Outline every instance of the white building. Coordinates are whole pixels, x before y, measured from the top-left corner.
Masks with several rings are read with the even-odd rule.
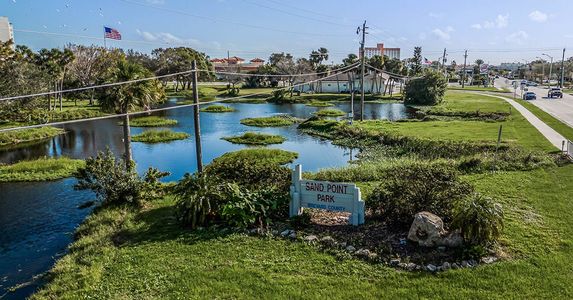
[[[8,17],[0,16],[0,42],[6,42],[10,40],[14,41],[14,36],[13,31],[12,24],[9,22]]]
[[[387,55],[390,59],[400,59],[400,48],[385,48],[383,43],[378,43],[376,47],[365,47],[364,50],[365,56],[366,58],[370,58],[376,55],[381,56]],[[359,52],[360,54],[360,49]]]
[[[359,91],[360,87],[360,81],[359,76],[344,74],[342,74],[337,76],[326,79],[319,82],[295,87],[294,90],[306,93],[312,92],[323,93],[348,93],[352,90]],[[384,91],[385,85],[389,77],[387,74],[378,74],[370,73],[365,76],[364,85],[366,93],[380,93]]]

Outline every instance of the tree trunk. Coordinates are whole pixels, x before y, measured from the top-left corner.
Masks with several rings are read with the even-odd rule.
[[[89,105],[92,106],[94,102],[94,99],[95,89],[92,89],[89,102]]]
[[[131,144],[131,140],[129,115],[127,113],[124,118],[123,126],[124,142],[124,149],[125,153],[124,156],[126,167],[127,170],[131,170],[132,166],[132,161]],[[127,110],[124,111],[127,112]]]

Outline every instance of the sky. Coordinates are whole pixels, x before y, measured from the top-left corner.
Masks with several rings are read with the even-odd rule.
[[[534,1],[498,0],[455,1],[445,0],[411,0],[391,1],[369,0],[348,1],[332,0],[102,0],[95,1],[78,0],[0,0],[0,16],[8,16],[14,28],[16,44],[26,45],[34,49],[60,47],[70,43],[103,45],[103,25],[119,30],[123,37],[122,41],[107,40],[107,46],[135,50],[148,53],[154,48],[176,46],[188,46],[204,52],[212,58],[230,55],[248,59],[260,57],[266,60],[271,52],[288,52],[297,57],[306,57],[314,49],[325,47],[331,52],[327,63],[338,63],[349,53],[358,53],[359,37],[355,30],[366,20],[368,28],[366,47],[382,43],[387,47],[401,47],[401,58],[411,57],[414,46],[422,46],[423,56],[429,60],[438,60],[446,47],[449,60],[462,65],[464,50],[468,49],[468,63],[480,58],[491,64],[532,61],[544,53],[554,57],[555,61],[561,60],[562,48],[569,48],[566,57],[573,56],[573,18],[569,17],[573,9],[573,0]]]

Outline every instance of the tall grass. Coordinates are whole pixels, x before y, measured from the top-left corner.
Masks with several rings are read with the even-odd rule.
[[[189,134],[182,132],[175,132],[167,129],[165,130],[151,130],[145,131],[138,135],[132,136],[132,141],[137,142],[152,143],[156,143],[167,142],[177,140],[182,140],[188,138]]]
[[[0,182],[23,181],[45,181],[54,180],[67,177],[71,177],[78,169],[84,165],[84,161],[64,157],[56,158],[49,158],[45,157],[39,159],[27,161],[23,161],[10,165],[0,165]]]

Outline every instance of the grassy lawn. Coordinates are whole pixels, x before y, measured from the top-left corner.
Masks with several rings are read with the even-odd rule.
[[[410,298],[472,299],[543,298],[564,299],[573,297],[573,286],[569,283],[573,275],[573,216],[569,213],[573,208],[573,202],[565,200],[573,198],[573,166],[530,172],[501,173],[468,177],[481,192],[501,198],[506,209],[506,228],[502,241],[511,251],[512,260],[472,269],[453,270],[437,274],[404,272],[350,258],[340,260],[303,243],[274,238],[259,237],[205,230],[191,231],[180,227],[173,218],[174,202],[169,198],[153,203],[140,213],[120,208],[97,211],[78,230],[79,239],[70,247],[70,253],[60,260],[52,271],[48,285],[35,295],[34,299],[77,298],[119,298],[126,299],[149,298],[242,298],[249,299],[332,298],[337,299],[360,298],[383,298],[387,299]],[[547,193],[548,188],[555,192]]]
[[[0,132],[0,148],[18,147],[19,146],[26,145],[48,139],[53,137],[64,133],[64,129],[47,126],[45,127],[35,128],[2,132]]]
[[[356,122],[356,126],[370,130],[391,132],[401,135],[432,139],[478,141],[496,142],[500,125],[503,125],[502,142],[513,143],[531,149],[550,151],[555,150],[551,144],[517,111],[513,110],[511,115],[503,122],[458,120],[446,121],[406,122],[372,121]],[[509,112],[510,105],[501,99],[468,93],[448,92],[444,102],[434,109],[442,109],[452,111],[474,111],[479,110],[483,112]]]
[[[44,158],[28,161],[23,161],[10,165],[0,165],[0,182],[27,181],[43,181],[54,180],[69,177],[81,167],[84,165],[84,161],[63,157],[58,158]]]
[[[573,140],[573,128],[572,128],[538,107],[527,101],[521,99],[515,98],[514,100],[521,104],[536,116],[549,126],[569,140]]]
[[[132,141],[136,142],[151,143],[159,143],[172,141],[177,140],[182,140],[187,138],[190,136],[186,133],[182,132],[175,132],[166,128],[165,130],[149,130],[145,131],[140,134],[132,136]]]
[[[501,89],[501,90],[495,87],[487,86],[489,87],[477,86],[473,86],[467,85],[463,88],[460,86],[448,86],[449,91],[450,90],[456,90],[475,91],[480,91],[495,92],[506,93],[510,92],[510,90],[506,88]]]

